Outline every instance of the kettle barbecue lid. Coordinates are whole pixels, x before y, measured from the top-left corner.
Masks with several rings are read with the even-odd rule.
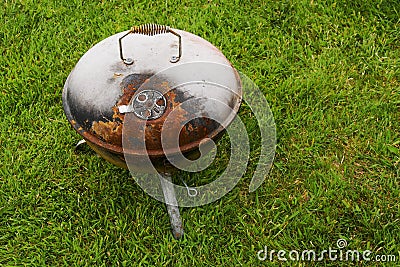
[[[146,25],[147,28],[136,28],[110,36],[94,46],[83,55],[69,75],[64,86],[63,95],[64,110],[72,126],[87,140],[117,153],[122,153],[122,131],[126,114],[130,116],[130,128],[137,119],[138,124],[146,126],[145,132],[147,155],[162,156],[164,152],[161,142],[161,132],[166,132],[165,136],[169,136],[168,131],[175,132],[179,130],[179,144],[181,152],[196,148],[202,139],[215,137],[232,121],[239,108],[241,100],[241,86],[240,79],[236,71],[222,53],[214,46],[200,37],[188,32],[157,25]],[[169,127],[163,126],[166,120],[173,122]],[[131,135],[135,135],[137,129],[128,129]]]

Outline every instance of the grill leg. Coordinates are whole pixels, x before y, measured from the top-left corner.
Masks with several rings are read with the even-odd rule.
[[[179,239],[182,238],[183,234],[184,234],[182,222],[177,202],[173,184],[168,183],[167,181],[172,182],[172,180],[170,174],[164,174],[166,173],[162,174],[161,174],[164,179],[160,178],[160,180],[163,192],[164,198],[167,204],[166,203],[168,214],[169,214],[172,231],[172,233],[175,239]]]

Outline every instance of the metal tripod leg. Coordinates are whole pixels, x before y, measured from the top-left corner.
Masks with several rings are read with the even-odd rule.
[[[168,214],[169,214],[172,231],[172,233],[175,239],[180,239],[183,235],[184,234],[182,222],[177,202],[174,188],[171,177],[169,174],[161,173],[162,178],[160,178],[160,180],[167,208]]]

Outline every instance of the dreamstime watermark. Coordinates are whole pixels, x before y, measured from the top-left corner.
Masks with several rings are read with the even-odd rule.
[[[319,251],[306,249],[301,251],[299,250],[273,250],[275,249],[268,250],[267,246],[257,252],[257,256],[260,261],[264,261],[267,260],[272,261],[276,260],[281,261],[321,261],[325,260],[336,261],[365,261],[388,262],[394,262],[398,260],[396,255],[388,254],[375,254],[370,250],[354,250],[346,249],[347,245],[347,241],[344,239],[338,239],[336,243],[336,248],[328,247],[330,248]]]
[[[192,62],[172,67],[155,74],[144,82],[138,89],[132,99],[131,105],[123,108],[127,111],[132,110],[125,114],[122,139],[122,144],[127,165],[134,179],[145,192],[159,201],[176,206],[193,207],[207,204],[216,201],[232,190],[246,171],[250,156],[250,142],[245,125],[237,114],[240,101],[251,109],[252,117],[256,118],[261,137],[259,142],[257,166],[249,185],[249,191],[253,192],[263,183],[272,165],[275,153],[276,143],[276,128],[272,112],[263,94],[251,79],[227,65],[210,62]],[[204,130],[212,131],[218,127],[219,131],[223,130],[229,135],[230,147],[229,160],[222,174],[213,178],[212,182],[204,185],[193,187],[176,185],[164,178],[160,171],[160,166],[154,166],[154,158],[158,157],[148,155],[149,147],[158,147],[150,142],[158,143],[157,136],[161,136],[162,151],[169,163],[177,169],[189,172],[198,172],[210,166],[217,154],[217,149],[214,141],[218,136],[213,136],[211,132],[204,134]],[[199,145],[200,157],[194,160],[188,159],[181,149],[196,142],[196,136],[202,139]],[[173,187],[176,197],[176,201],[169,203],[164,197],[162,188],[166,183]],[[155,129],[149,120],[140,119],[144,116],[162,122],[162,127]],[[191,143],[183,143],[182,132]],[[160,93],[166,97],[161,98]]]

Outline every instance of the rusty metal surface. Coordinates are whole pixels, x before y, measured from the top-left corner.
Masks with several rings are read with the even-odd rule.
[[[118,52],[118,39],[127,32],[114,35],[104,40],[89,50],[79,61],[69,76],[65,84],[63,92],[63,100],[64,110],[69,121],[76,131],[84,137],[95,151],[116,165],[124,167],[122,142],[123,126],[125,122],[125,114],[120,113],[118,107],[122,105],[128,105],[138,89],[157,73],[172,66],[181,65],[199,61],[209,61],[230,66],[229,62],[219,50],[203,39],[195,35],[182,31],[176,30],[182,37],[182,57],[178,63],[172,64],[164,57],[176,48],[176,40],[167,35],[151,37],[145,36],[129,36],[132,40],[124,40],[124,48],[127,54],[131,51],[135,51],[135,64],[127,66],[121,61]],[[234,68],[230,68],[227,77],[232,80],[231,85],[232,92],[221,92],[217,90],[194,90],[190,88],[173,88],[180,79],[179,75],[186,76],[190,74],[191,70],[186,73],[184,68],[179,74],[168,77],[157,77],[147,86],[164,94],[167,104],[164,114],[159,118],[147,121],[144,127],[135,128],[135,120],[139,120],[137,125],[143,125],[138,117],[130,116],[130,129],[123,129],[132,136],[145,136],[147,153],[153,161],[164,160],[165,152],[162,147],[161,132],[165,135],[168,144],[168,136],[175,136],[177,129],[182,129],[179,134],[179,145],[182,152],[187,154],[196,152],[200,142],[206,137],[216,139],[223,133],[224,127],[212,119],[197,117],[182,126],[182,121],[186,121],[195,113],[202,109],[210,109],[204,101],[209,97],[216,98],[230,106],[235,113],[239,108],[241,100],[240,81]],[[182,105],[186,100],[195,97],[200,99],[193,105]],[[175,118],[168,125],[164,125],[165,120],[173,110]],[[130,154],[140,157],[142,152],[131,149]],[[163,45],[148,49],[161,41]],[[165,46],[166,42],[172,45]]]

